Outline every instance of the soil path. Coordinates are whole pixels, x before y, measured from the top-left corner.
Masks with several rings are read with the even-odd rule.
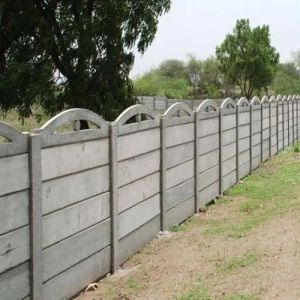
[[[240,213],[240,208],[247,199],[234,197],[219,205],[214,205],[205,212],[194,216],[180,231],[170,233],[153,241],[123,265],[121,270],[114,275],[101,280],[97,290],[80,294],[76,300],[125,299],[224,299],[236,300],[265,299],[276,299],[293,300],[300,299],[300,212],[299,208],[300,198],[293,198],[292,206],[284,210],[279,210],[263,222],[238,237],[225,234],[207,234],[213,225],[238,215],[237,221],[241,222],[245,215]],[[272,172],[277,172],[266,165],[265,170]],[[293,165],[293,158],[288,161]]]
[[[283,216],[278,217],[250,233],[247,237],[240,239],[219,236],[215,237],[204,237],[199,228],[194,228],[188,232],[182,232],[172,233],[171,236],[156,240],[150,244],[140,253],[135,256],[123,266],[123,269],[116,274],[100,282],[98,291],[81,294],[78,300],[111,299],[173,299],[190,289],[192,285],[199,283],[208,289],[212,299],[221,299],[228,295],[245,294],[254,296],[260,299],[300,299],[300,218],[299,211],[290,211]],[[255,263],[227,272],[221,270],[224,263],[251,251],[255,251],[260,256]]]

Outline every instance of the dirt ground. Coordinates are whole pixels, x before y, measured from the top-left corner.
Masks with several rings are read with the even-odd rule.
[[[130,258],[117,273],[104,279],[99,282],[99,288],[95,291],[84,292],[76,300],[125,299],[229,299],[233,300],[270,299],[276,299],[293,300],[300,299],[300,212],[299,208],[300,198],[293,197],[293,205],[285,210],[279,210],[264,221],[238,237],[227,234],[208,234],[212,224],[233,218],[235,214],[242,218],[247,218],[240,211],[241,205],[248,200],[235,197],[209,208],[206,212],[196,215],[191,219],[178,231],[170,233],[151,242],[139,253]],[[265,172],[274,172],[278,171],[267,166]],[[293,158],[288,162],[293,164]]]

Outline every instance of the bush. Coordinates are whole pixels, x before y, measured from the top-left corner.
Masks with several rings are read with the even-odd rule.
[[[152,96],[164,96],[168,98],[178,99],[191,98],[192,91],[192,87],[188,83],[187,79],[181,78],[174,78],[163,76],[159,74],[155,71],[151,71],[140,77],[134,81],[134,94],[137,96],[143,95]]]

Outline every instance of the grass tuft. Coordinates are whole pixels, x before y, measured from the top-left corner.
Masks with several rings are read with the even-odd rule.
[[[200,284],[196,284],[191,290],[184,294],[178,297],[175,298],[178,300],[211,300],[211,298],[206,287],[205,287]]]
[[[139,292],[142,288],[142,286],[137,280],[133,278],[129,278],[126,282],[126,286],[128,290],[129,289],[131,293],[135,294]]]
[[[260,259],[261,255],[259,252],[255,251],[249,251],[240,257],[234,258],[224,263],[224,264],[220,269],[221,272],[225,273],[232,272],[249,266],[253,264],[254,264]]]

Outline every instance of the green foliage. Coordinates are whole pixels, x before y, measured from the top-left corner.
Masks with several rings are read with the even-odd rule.
[[[295,65],[299,73],[300,69],[300,50],[296,50],[298,51],[293,51],[292,54],[293,62]]]
[[[188,83],[188,81],[184,78],[174,78],[160,75],[156,69],[147,73],[134,81],[134,91],[135,95],[160,96],[164,96],[168,98],[177,99],[181,99],[189,97],[191,93],[191,88]]]
[[[259,91],[271,84],[273,78],[276,72],[276,67],[279,61],[279,56],[274,47],[271,46],[270,38],[269,27],[265,25],[261,27],[251,28],[248,20],[241,19],[243,20],[238,20],[232,34],[228,34],[223,42],[216,50],[216,55],[220,65],[220,70],[228,81],[236,85],[240,88],[242,96],[246,96],[247,98],[251,98],[255,90]]]
[[[296,153],[300,153],[300,145],[298,144],[294,146],[294,152]]]
[[[290,63],[279,64],[278,69],[278,70],[272,83],[270,87],[271,90],[276,94],[299,94],[300,92],[300,72],[298,71],[294,62],[288,62]]]
[[[193,94],[196,99],[200,93],[201,89],[202,75],[203,69],[203,65],[202,61],[198,60],[195,56],[190,54],[189,56],[188,54],[188,59],[186,67],[186,70],[187,76],[193,89]]]
[[[186,78],[185,65],[185,64],[183,61],[175,59],[168,59],[170,60],[166,60],[161,63],[158,69],[159,74],[166,77],[173,78],[178,78],[176,79],[182,78]]]
[[[75,107],[87,108],[99,113],[109,120],[115,118],[124,108],[133,103],[132,90],[132,84],[129,78],[129,73],[134,61],[133,48],[137,48],[139,52],[143,53],[153,40],[157,29],[158,18],[170,8],[171,0],[126,0],[122,1],[112,0],[96,1],[92,0],[56,1],[45,1],[26,0],[22,1],[1,1],[0,46],[0,109],[4,112],[15,107],[22,117],[28,116],[34,103],[40,103],[46,111],[52,114],[64,108]]]
[[[220,84],[218,66],[216,59],[212,57],[204,61],[197,59],[194,55],[189,55],[186,62],[174,59],[165,61],[157,68],[141,76],[134,81],[134,91],[135,95],[160,96],[165,96],[169,98],[175,98],[179,99],[188,98],[201,98],[205,97],[210,98],[219,98],[220,94]]]

